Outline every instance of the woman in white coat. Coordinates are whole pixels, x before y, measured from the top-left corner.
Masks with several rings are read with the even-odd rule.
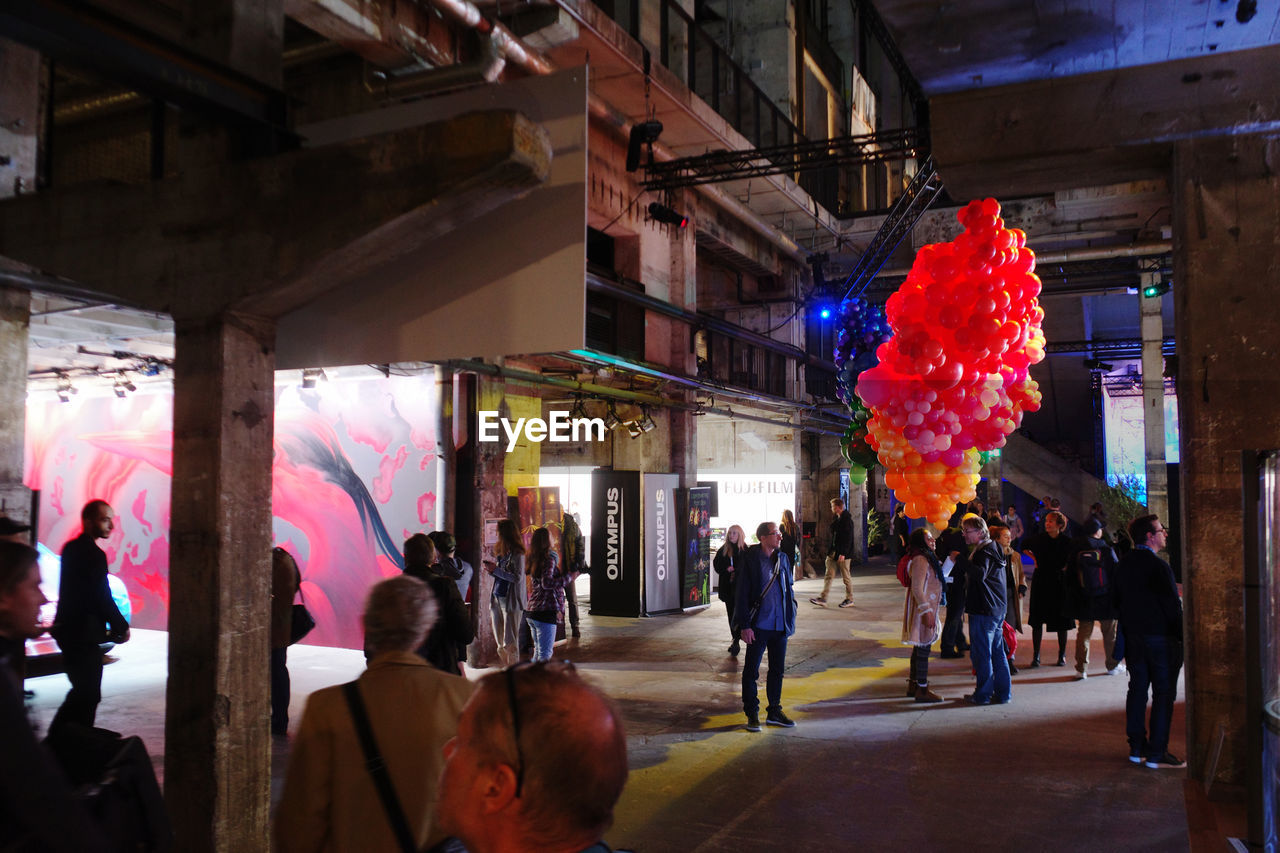
[[[941,622],[938,615],[942,602],[944,585],[941,566],[934,551],[934,535],[922,527],[912,532],[908,542],[908,572],[911,584],[907,590],[904,608],[902,642],[913,647],[911,658],[907,696],[920,703],[940,703],[943,698],[928,687],[928,659],[930,647],[940,636]]]

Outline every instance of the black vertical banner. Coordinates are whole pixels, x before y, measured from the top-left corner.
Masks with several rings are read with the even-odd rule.
[[[689,609],[705,606],[710,603],[710,544],[711,488],[697,487],[682,491],[683,500],[681,504],[684,532],[681,540],[682,554],[681,564],[682,568],[682,608]]]
[[[635,617],[641,614],[641,556],[644,552],[640,522],[641,481],[639,472],[595,470],[592,476],[591,613],[598,615]]]

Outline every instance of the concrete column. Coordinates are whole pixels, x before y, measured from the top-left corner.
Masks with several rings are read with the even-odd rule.
[[[166,716],[165,792],[176,835],[175,849],[194,852],[268,849],[270,755],[268,675],[275,324],[256,318],[227,315],[213,319],[176,322],[173,472],[170,561],[169,669]]]
[[[1164,519],[1168,519],[1168,481],[1165,445],[1163,334],[1162,297],[1139,297],[1140,327],[1142,338],[1142,357],[1145,469],[1147,504],[1150,511]],[[1141,278],[1142,288],[1159,282],[1158,274],[1144,273]]]
[[[15,42],[0,39],[0,120],[0,200],[34,191],[39,142],[38,135],[40,112],[40,84],[41,61],[39,53]]]
[[[0,374],[0,504],[6,516],[26,522],[30,520],[30,495],[23,483],[28,341],[31,296],[27,290],[0,286],[0,364],[7,366]]]
[[[1181,527],[1186,625],[1186,695],[1189,774],[1216,795],[1243,783],[1246,765],[1243,610],[1243,561],[1240,450],[1280,446],[1280,316],[1274,302],[1280,279],[1277,259],[1280,242],[1280,178],[1274,166],[1280,159],[1280,141],[1259,134],[1180,141],[1174,155],[1174,284],[1181,447]]]

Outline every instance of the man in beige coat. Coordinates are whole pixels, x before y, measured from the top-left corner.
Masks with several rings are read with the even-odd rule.
[[[372,588],[363,617],[369,665],[357,681],[374,737],[414,839],[420,848],[443,838],[433,825],[445,744],[455,735],[460,714],[474,688],[466,679],[437,670],[415,653],[437,618],[437,607],[428,586],[407,574],[382,581]],[[280,853],[399,853],[400,849],[369,772],[341,685],[316,691],[309,697],[292,750],[283,793],[275,818],[272,846]]]

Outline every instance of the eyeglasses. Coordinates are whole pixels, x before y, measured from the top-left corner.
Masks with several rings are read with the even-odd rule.
[[[512,729],[516,752],[516,786],[515,797],[519,798],[522,792],[525,761],[524,763],[521,740],[520,716],[516,685],[516,672],[533,668],[561,670],[572,673],[576,671],[571,661],[567,661],[525,661],[511,665],[503,670],[507,688],[507,692],[512,722]]]

